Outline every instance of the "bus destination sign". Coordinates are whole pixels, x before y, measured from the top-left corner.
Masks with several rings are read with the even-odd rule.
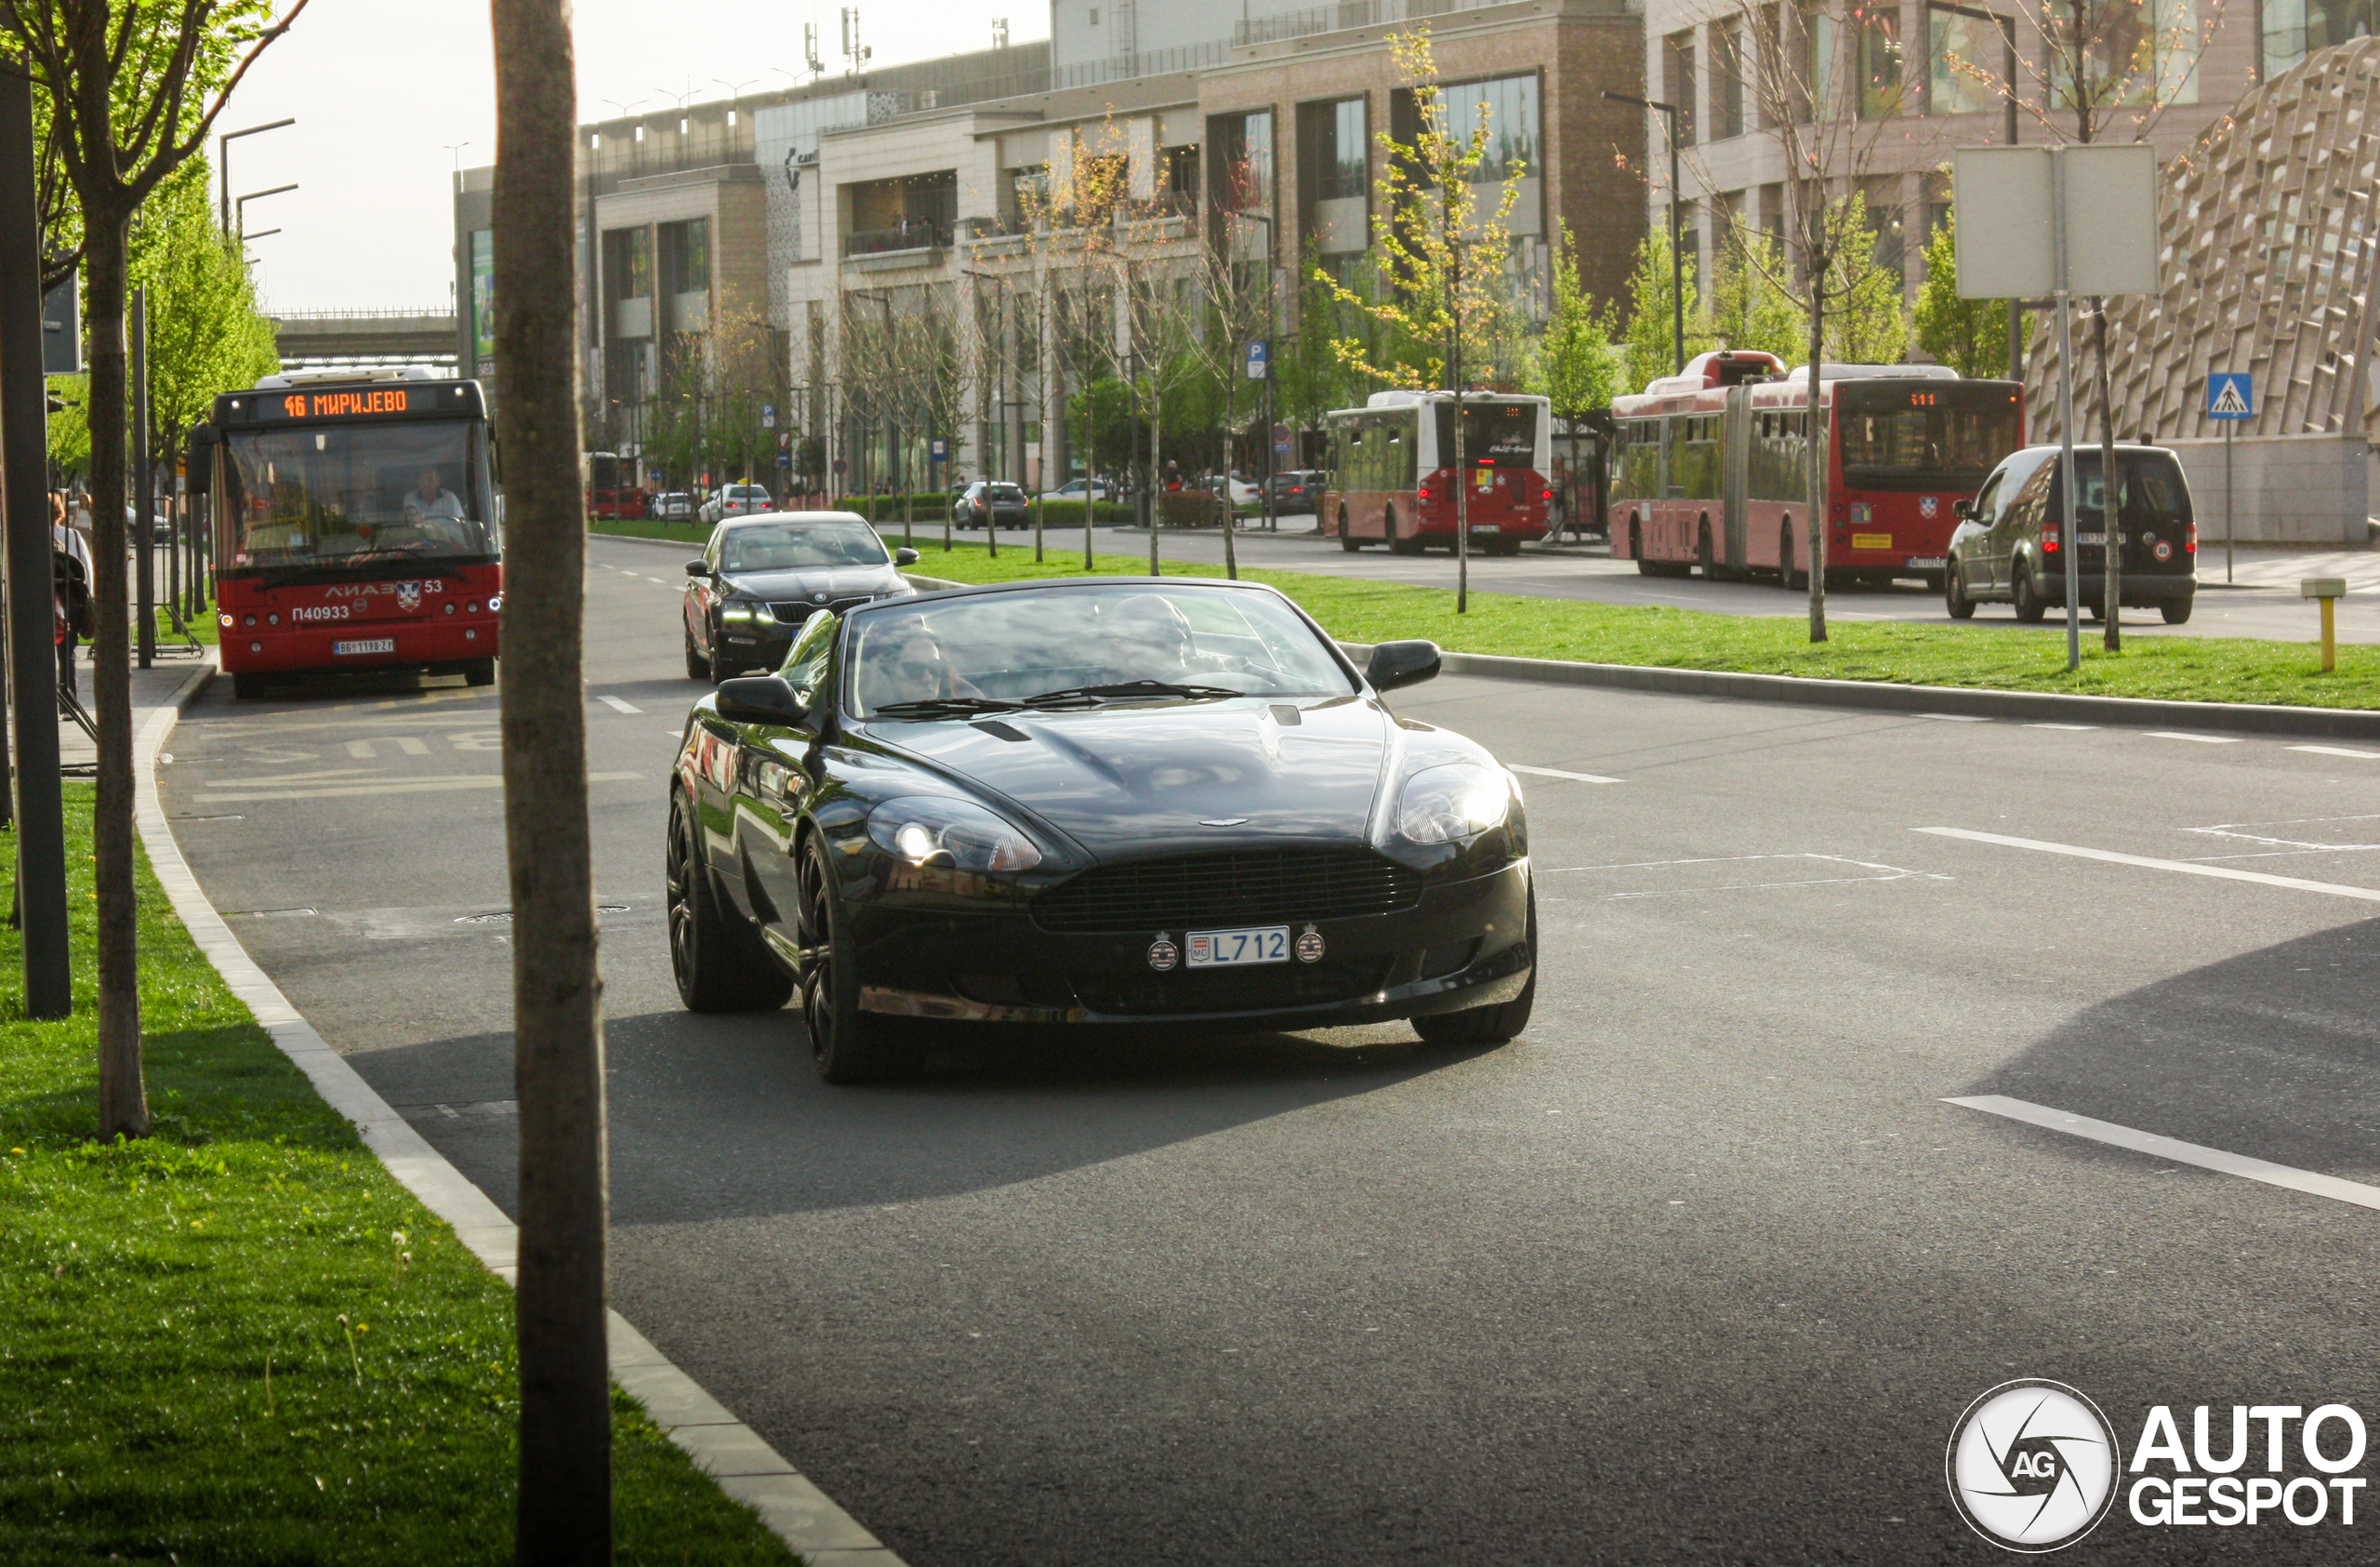
[[[292,392],[280,399],[280,412],[293,419],[331,417],[403,413],[408,410],[408,392],[403,388],[376,388],[313,392]]]

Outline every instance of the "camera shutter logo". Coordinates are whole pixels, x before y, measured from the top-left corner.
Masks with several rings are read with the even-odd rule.
[[[1953,1426],[1946,1455],[1947,1481],[1954,1504],[1966,1522],[1988,1540],[2014,1552],[2037,1553],[2057,1550],[2083,1537],[2106,1517],[2115,1498],[2122,1459],[2113,1428],[2090,1399],[2064,1384],[2030,1378],[2003,1384],[1977,1398]]]

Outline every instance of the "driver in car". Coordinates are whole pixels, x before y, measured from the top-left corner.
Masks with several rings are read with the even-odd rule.
[[[980,691],[950,667],[938,638],[913,616],[886,632],[890,640],[868,646],[863,662],[864,704],[873,710],[898,703],[982,696]]]

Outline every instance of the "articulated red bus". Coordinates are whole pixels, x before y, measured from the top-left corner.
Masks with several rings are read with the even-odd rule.
[[[648,495],[641,483],[639,459],[604,452],[584,453],[586,474],[586,504],[588,516],[614,519],[642,519],[647,515]]]
[[[1720,352],[1696,356],[1683,375],[1654,380],[1644,394],[1615,399],[1609,510],[1613,556],[1635,559],[1646,575],[1777,576],[1792,586],[1805,582],[1809,561],[1806,474],[1807,379],[1766,353]],[[1958,500],[1970,498],[1999,459],[2023,444],[2022,388],[2014,381],[1963,379],[1946,366],[1822,365],[1818,391],[1825,449],[1829,582],[1884,584],[1898,577],[1917,577],[1939,591]]]
[[[265,377],[253,391],[218,395],[211,423],[193,433],[193,446],[208,447],[221,662],[240,697],[259,696],[272,676],[324,670],[405,670],[462,676],[473,686],[494,683],[502,588],[501,538],[492,482],[487,416],[478,382],[431,379],[417,368],[394,373],[343,372],[339,381],[295,375]]]
[[[1385,542],[1395,553],[1417,553],[1430,542],[1454,549],[1458,516],[1454,401],[1450,392],[1391,391],[1373,393],[1365,407],[1332,411],[1324,419],[1330,445],[1330,476],[1318,511],[1323,532],[1339,536],[1343,551],[1354,551],[1368,542]],[[1459,480],[1468,494],[1467,515],[1473,548],[1488,553],[1516,554],[1522,542],[1545,537],[1552,497],[1553,437],[1549,403],[1545,397],[1474,392],[1462,396],[1464,471]]]

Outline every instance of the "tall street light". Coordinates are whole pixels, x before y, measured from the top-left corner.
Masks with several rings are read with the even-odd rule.
[[[286,127],[296,123],[295,117],[286,117],[277,121],[219,135],[217,165],[220,179],[220,227],[227,234],[232,232],[232,219],[228,154],[228,144],[231,140]]]
[[[2007,145],[2014,146],[2018,143],[2018,121],[2016,91],[2017,52],[2016,20],[2013,15],[1998,13],[1942,0],[1926,0],[1926,9],[1996,24],[2001,32],[2004,53],[2003,69],[2004,133]],[[2013,298],[2007,301],[2007,362],[2009,378],[2021,380],[2022,301]]]
[[[1670,235],[1673,262],[1673,343],[1677,372],[1682,373],[1686,364],[1684,345],[1680,188],[1679,106],[1673,104],[1621,93],[1605,91],[1602,98],[1660,113],[1667,115],[1670,154]]]
[[[233,205],[235,225],[232,232],[245,238],[245,206],[250,202],[298,190],[299,186],[296,181],[281,186],[243,194],[235,198]]]

